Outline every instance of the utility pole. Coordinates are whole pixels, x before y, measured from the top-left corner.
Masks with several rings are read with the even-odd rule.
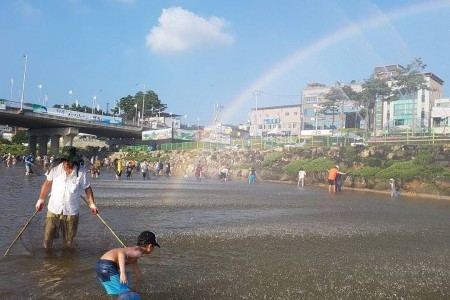
[[[257,121],[258,103],[259,97],[261,93],[259,90],[259,86],[257,84],[255,92],[255,106],[254,123],[254,136],[256,136],[257,130],[258,124],[257,126]]]

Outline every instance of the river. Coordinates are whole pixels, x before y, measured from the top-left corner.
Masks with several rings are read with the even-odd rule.
[[[350,191],[329,195],[326,187],[304,186],[258,182],[253,185],[240,181],[221,182],[217,180],[206,180],[198,182],[193,178],[174,178],[142,181],[137,174],[132,180],[114,180],[112,173],[105,171],[99,179],[92,179],[92,184],[101,216],[125,244],[134,245],[138,234],[145,229],[156,232],[161,249],[157,248],[152,254],[139,260],[139,266],[145,278],[140,282],[131,276],[131,287],[145,299],[450,299],[450,201],[403,197],[393,201],[388,195]],[[82,210],[75,251],[65,251],[59,248],[47,253],[42,248],[44,211],[37,213],[7,256],[0,259],[0,299],[108,299],[96,278],[95,265],[100,256],[111,247],[120,247],[119,243],[102,222],[86,208]],[[0,248],[3,254],[33,214],[40,187],[45,179],[44,175],[25,176],[23,166],[19,164],[13,167],[0,166],[1,201]]]

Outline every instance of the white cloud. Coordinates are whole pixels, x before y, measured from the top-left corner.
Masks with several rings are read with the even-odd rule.
[[[224,19],[213,16],[208,19],[195,15],[195,14],[180,7],[172,7],[167,9],[163,9],[162,13],[160,17],[158,26],[152,28],[151,32],[146,36],[147,46],[154,52],[164,53],[171,52],[178,52],[207,45],[214,45],[218,44],[225,45],[229,45],[233,43],[234,39],[232,35],[223,31],[227,25]]]

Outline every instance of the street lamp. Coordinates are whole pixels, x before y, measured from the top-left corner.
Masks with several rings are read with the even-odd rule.
[[[144,125],[144,119],[145,99],[146,89],[146,85],[144,84],[138,84],[140,83],[136,84],[136,85],[140,85],[143,86],[143,96],[142,111],[142,125]]]
[[[95,94],[93,97],[92,113],[93,115],[94,113],[94,112],[96,104],[96,98],[97,98]]]
[[[39,89],[39,103],[41,103],[41,96],[42,88],[42,84],[38,84],[38,86],[37,86]]]
[[[92,114],[94,114],[97,112],[95,111],[96,109],[99,110],[99,106],[97,109],[98,104],[97,106],[97,98],[96,94],[94,94],[93,99]],[[98,93],[101,93],[102,91],[102,89],[98,90]]]
[[[21,101],[20,111],[22,112],[23,110],[24,95],[25,91],[25,82],[26,78],[27,62],[27,54],[25,54],[24,57],[25,58],[24,67],[23,84],[22,88]]]
[[[73,100],[72,94],[73,96],[73,92],[74,91],[70,90],[68,92],[70,96],[69,97],[69,102],[68,109],[70,110]]]

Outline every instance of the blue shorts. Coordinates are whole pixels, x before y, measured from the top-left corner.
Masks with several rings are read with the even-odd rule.
[[[100,259],[97,264],[96,268],[97,276],[100,282],[105,289],[108,295],[117,295],[131,291],[128,286],[128,284],[124,284],[120,282],[120,277],[119,268],[118,264],[113,261],[109,260]]]

